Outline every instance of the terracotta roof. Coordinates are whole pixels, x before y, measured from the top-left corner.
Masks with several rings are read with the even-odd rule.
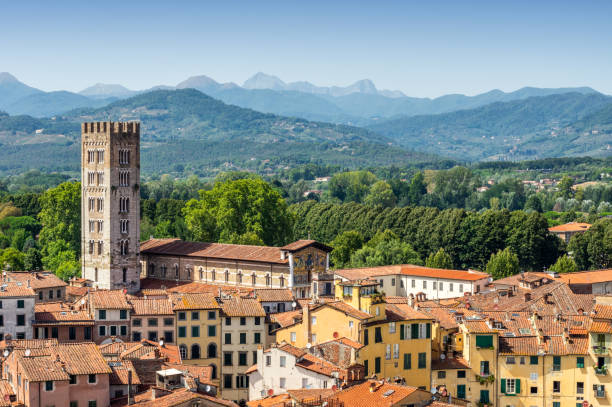
[[[138,407],[173,407],[190,405],[190,401],[196,402],[198,400],[206,401],[202,404],[211,407],[219,406],[232,407],[238,407],[238,405],[228,400],[225,400],[191,391],[185,388],[181,388],[164,395],[157,395],[154,400],[152,394],[153,389],[134,395],[134,405]],[[127,396],[113,400],[111,404],[112,407],[122,407],[128,405]]]
[[[436,360],[432,359],[431,366],[431,370],[439,370],[462,369],[470,369],[468,362],[464,359],[460,357],[456,358],[448,358]]]
[[[131,305],[127,301],[126,294],[121,290],[97,290],[95,291],[90,291],[88,296],[91,302],[92,307],[96,309],[131,309]]]
[[[330,388],[331,389],[303,389],[287,390],[287,394],[294,400],[301,402],[307,402],[311,400],[317,400],[320,398],[324,399],[328,398],[338,392]]]
[[[521,337],[505,337],[503,335],[499,337],[499,355],[514,355],[537,356],[540,349],[541,349],[538,340],[537,336]]]
[[[331,302],[326,302],[317,306],[312,310],[313,312],[317,309],[324,307],[330,307],[342,312],[349,316],[357,319],[364,320],[368,319],[372,317],[370,314],[357,309],[348,304],[341,301],[335,301]]]
[[[376,276],[391,275],[397,275],[418,276],[443,279],[447,279],[467,281],[477,281],[483,279],[488,279],[490,276],[486,273],[469,270],[470,271],[432,268],[408,264],[402,265],[395,265],[349,269],[343,269],[335,270],[334,273],[349,280],[358,280]]]
[[[1,284],[0,293],[0,297],[34,297],[36,292],[31,288],[27,288],[26,285],[20,282],[5,282]]]
[[[550,233],[551,232],[577,232],[584,231],[588,230],[591,226],[591,224],[586,223],[574,222],[570,222],[568,223],[556,226],[549,228]]]
[[[552,280],[555,278],[547,273],[541,272],[526,272],[521,274],[521,273],[507,277],[502,278],[491,282],[492,285],[508,285],[513,286],[518,285],[521,281],[532,282],[544,279],[548,280]]]
[[[253,292],[252,288],[231,285],[215,284],[209,284],[197,281],[193,282],[181,281],[178,282],[174,281],[151,278],[141,279],[141,293],[144,287],[145,290],[164,290],[166,295],[174,293],[210,294],[217,296],[220,290],[224,293],[230,295],[238,295],[249,294]]]
[[[171,303],[169,299],[134,299],[130,301],[133,308],[133,315],[173,315],[174,313]]]
[[[214,309],[220,307],[216,300],[214,296],[210,294],[193,294],[188,293],[184,294],[178,294],[172,297],[173,303],[173,311],[182,310]]]
[[[290,289],[255,289],[254,292],[257,299],[262,302],[292,302],[294,298],[292,293]]]
[[[477,333],[475,334],[484,333],[497,333],[497,331],[488,326],[484,320],[463,320],[463,324],[469,333]]]
[[[158,297],[158,296],[167,297],[167,293],[166,290],[160,288],[156,289],[154,288],[150,288],[152,289],[141,289],[139,293],[140,295],[145,297],[149,296],[153,296]]]
[[[8,380],[2,379],[0,381],[0,407],[10,407],[12,403],[10,401],[10,396],[15,394]]]
[[[612,333],[612,325],[611,321],[593,321],[589,330],[590,332],[597,333]]]
[[[257,371],[258,370],[257,368],[257,364],[255,364],[251,366],[245,371],[245,374],[249,374]]]
[[[279,344],[278,349],[290,354],[298,358],[302,357],[308,353],[292,345],[285,343],[284,343],[280,345]]]
[[[19,358],[18,363],[19,363],[24,374],[30,382],[57,381],[66,381],[70,379],[69,375],[63,368],[61,362],[55,360],[47,356],[39,357],[24,357]]]
[[[77,343],[75,344],[60,344],[52,348],[52,353],[58,355],[61,361],[65,363],[65,368],[68,373],[73,375],[96,374],[100,374],[111,373],[111,370],[106,361],[97,347],[94,343]]]
[[[457,311],[446,308],[419,308],[422,312],[429,316],[439,323],[441,328],[445,329],[449,329],[458,328],[458,324],[456,319]]]
[[[93,325],[94,321],[86,311],[69,310],[68,309],[63,311],[47,312],[35,312],[35,318],[34,325],[58,325],[81,326]]]
[[[611,319],[612,321],[612,303],[611,305],[603,304],[595,304],[595,305],[592,311],[592,316],[593,318],[602,319]]]
[[[293,325],[298,322],[302,319],[302,310],[294,310],[280,313],[272,314],[269,317],[271,321],[279,324],[282,328],[287,327]]]
[[[386,310],[391,311],[401,319],[399,320],[429,320],[433,318],[425,313],[414,309],[414,308],[407,304],[386,304]]]
[[[545,337],[545,344],[547,353],[554,355],[584,355],[588,354],[589,346],[589,341],[587,337],[573,337],[565,338],[561,336],[554,337]]]
[[[334,340],[342,344],[353,348],[357,350],[358,350],[365,346],[360,343],[345,337],[343,337],[336,340]]]
[[[13,349],[30,349],[47,348],[58,344],[58,340],[55,338],[51,338],[49,339],[7,339],[0,342],[0,349],[12,348]]]
[[[9,281],[18,281],[26,285],[28,280],[30,281],[30,287],[34,289],[57,288],[69,285],[51,272],[7,272],[7,277]]]
[[[201,383],[208,384],[213,384],[212,380],[213,366],[208,366],[190,365],[175,363],[164,363],[164,368],[173,368],[185,372],[194,378],[197,378]]]
[[[265,311],[260,303],[257,299],[245,298],[237,298],[233,297],[222,301],[221,308],[225,315],[231,317],[265,317],[266,315]]]
[[[280,395],[275,395],[260,399],[248,401],[247,404],[248,407],[285,407],[285,403],[292,399],[290,397],[288,394],[278,394]]]
[[[129,383],[128,376],[128,371],[132,370],[132,384],[137,385],[142,384],[138,375],[131,362],[126,360],[122,361],[111,362],[110,365],[112,372],[109,377],[109,385],[126,385]]]
[[[307,353],[300,358],[296,365],[300,367],[314,372],[320,374],[330,377],[334,377],[334,373],[338,373],[340,381],[347,378],[347,370],[339,367],[331,363],[324,359],[315,356],[311,354]]]
[[[209,258],[239,260],[268,263],[287,264],[289,259],[281,260],[281,249],[276,247],[214,243],[194,242],[189,242],[178,239],[151,239],[140,244],[140,250],[141,254],[171,255],[175,256],[204,257]]]
[[[603,270],[586,271],[567,273],[563,273],[559,274],[559,279],[564,282],[571,285],[574,284],[591,284],[612,281],[612,269],[601,269]]]
[[[343,402],[345,406],[356,407],[367,407],[378,406],[376,407],[394,406],[410,395],[416,392],[421,391],[414,387],[397,385],[385,382],[382,383],[375,380],[368,380],[361,384],[350,387],[337,393],[333,398]],[[370,391],[370,385],[376,386],[374,391]],[[430,398],[428,394],[424,394],[424,398]],[[390,394],[387,392],[394,391]]]
[[[87,294],[88,290],[90,289],[89,287],[85,287],[67,286],[66,289],[66,295],[70,297],[81,297]]]
[[[330,252],[334,249],[333,248],[321,243],[314,240],[299,240],[279,248],[284,251],[294,252],[313,245],[318,248],[325,251]]]

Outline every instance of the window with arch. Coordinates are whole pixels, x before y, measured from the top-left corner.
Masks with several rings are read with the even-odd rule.
[[[229,282],[229,271],[230,270],[226,269],[224,275],[225,273],[225,281],[226,283]]]
[[[204,272],[201,266],[199,269],[199,278],[200,280],[204,280]]]
[[[254,272],[251,277],[253,287],[254,286],[256,285],[256,275]]]
[[[120,243],[120,248],[121,256],[122,254],[124,256],[128,254],[128,241],[126,240],[121,240]]]
[[[119,211],[123,213],[125,213],[129,212],[129,198],[127,197],[120,197],[119,202]]]
[[[216,358],[217,356],[217,347],[215,343],[209,343],[209,345],[207,347],[207,357],[210,358]]]
[[[271,286],[271,278],[270,274],[266,274],[266,286]]]
[[[164,279],[167,275],[167,266],[164,264],[162,264],[161,268],[161,272],[163,278],[164,276]]]
[[[284,287],[285,283],[285,280],[284,275],[281,275],[279,278],[279,283],[280,287]]]
[[[121,219],[120,222],[120,230],[122,234],[127,234],[129,230],[129,220],[125,219]]]
[[[186,268],[187,276],[187,278],[190,279],[191,277],[191,269],[188,265]]]
[[[214,268],[211,272],[211,280],[214,281],[216,280],[216,272]]]
[[[200,354],[200,346],[197,344],[193,344],[191,347],[191,359],[200,359],[201,355]]]
[[[175,264],[174,267],[175,274],[175,278],[178,279],[179,277],[179,268],[178,264]]]
[[[180,345],[179,347],[180,355],[182,359],[187,359],[187,346],[185,345]]]

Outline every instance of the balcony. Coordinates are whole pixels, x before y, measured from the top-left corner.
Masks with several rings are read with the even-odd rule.
[[[606,394],[605,390],[594,390],[594,397],[599,398],[606,398]]]
[[[604,355],[608,354],[608,348],[604,345],[597,345],[593,346],[593,353],[599,355]]]
[[[603,376],[608,375],[608,370],[607,366],[604,365],[604,366],[594,368],[595,372],[596,375]]]

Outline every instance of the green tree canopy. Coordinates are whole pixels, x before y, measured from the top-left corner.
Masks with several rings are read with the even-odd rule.
[[[373,206],[391,207],[395,205],[396,198],[390,185],[386,182],[381,180],[382,181],[378,181],[371,185],[368,195],[364,198],[364,202],[366,205]]]
[[[519,271],[519,261],[517,255],[512,252],[508,247],[503,250],[499,251],[495,254],[492,254],[490,259],[486,267],[486,272],[495,279],[503,278],[517,274]]]
[[[466,201],[471,194],[475,191],[478,183],[477,177],[473,174],[471,170],[465,167],[455,167],[449,170],[438,171],[434,178],[434,194],[442,208],[452,207],[457,208],[465,207]]]
[[[331,243],[333,250],[331,254],[331,259],[334,267],[339,268],[345,267],[350,265],[350,261],[352,254],[358,250],[363,246],[364,240],[363,236],[357,231],[351,230],[339,234]]]
[[[578,271],[578,267],[576,263],[572,258],[567,255],[562,255],[564,256],[559,257],[557,261],[550,268],[550,270],[558,273],[562,273],[573,272]]]
[[[77,182],[65,182],[54,188],[48,189],[40,198],[41,210],[38,216],[43,226],[40,235],[40,243],[42,246],[44,254],[48,255],[47,247],[53,242],[58,240],[62,240],[68,244],[68,248],[74,252],[77,256],[80,254],[81,200],[81,184]]]
[[[399,264],[413,264],[422,265],[422,261],[418,253],[414,250],[410,244],[403,242],[390,230],[386,230],[376,234],[366,245],[354,253],[351,258],[351,265],[354,267],[362,267],[366,266],[371,267],[375,266]]]
[[[40,251],[36,248],[30,248],[25,252],[24,263],[24,269],[28,271],[38,271],[43,269],[42,258]]]
[[[67,282],[71,277],[80,277],[81,273],[81,266],[79,262],[75,260],[68,260],[61,263],[55,272],[58,277]]]
[[[281,194],[260,178],[254,179],[241,179],[216,183],[212,190],[206,191],[200,191],[200,200],[189,200],[183,210],[187,227],[195,239],[201,241],[217,241],[231,243],[247,240],[253,241],[253,235],[257,236],[262,243],[269,245],[284,245],[291,239],[292,218]]]
[[[566,199],[572,198],[574,195],[573,184],[574,186],[574,181],[571,177],[567,176],[564,176],[561,180],[558,185],[558,195]]]
[[[427,267],[445,269],[453,269],[453,263],[452,258],[449,254],[448,255],[442,247],[435,254],[431,253],[427,259],[425,264]]]
[[[427,186],[423,172],[417,172],[412,178],[409,187],[408,195],[409,199],[409,203],[413,205],[419,205],[423,196],[427,194]]]
[[[353,171],[349,172],[336,173],[329,182],[329,192],[331,197],[337,198],[344,202],[362,202],[364,198],[368,193],[371,185],[375,183],[377,179],[375,175],[368,171]]]
[[[13,271],[20,271],[24,270],[24,263],[25,255],[21,252],[14,248],[10,247],[0,251],[0,269],[9,269]]]
[[[585,232],[574,235],[569,242],[568,249],[580,270],[597,269],[603,269],[612,267],[612,219],[606,218],[597,221]]]

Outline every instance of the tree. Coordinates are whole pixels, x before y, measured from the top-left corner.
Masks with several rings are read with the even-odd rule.
[[[427,194],[427,186],[425,182],[425,178],[423,172],[417,172],[412,178],[410,184],[408,194],[410,204],[415,205],[419,205],[423,196]]]
[[[336,173],[329,181],[329,192],[331,197],[337,198],[344,202],[362,202],[363,199],[369,191],[371,185],[375,183],[377,179],[375,175],[368,171],[353,171],[351,172]]]
[[[492,254],[490,259],[486,267],[486,272],[495,279],[503,278],[517,274],[519,271],[519,261],[517,255],[512,252],[509,248],[505,248],[503,251],[499,251],[495,254]]]
[[[443,269],[453,269],[453,262],[451,256],[445,252],[443,248],[440,248],[435,254],[431,253],[427,259],[425,264],[427,267]]]
[[[564,256],[559,257],[557,261],[550,268],[550,270],[558,273],[562,273],[573,272],[578,271],[578,267],[576,263],[572,258],[567,255],[562,255]]]
[[[368,195],[364,198],[364,202],[366,205],[373,206],[391,207],[395,205],[396,198],[390,185],[386,182],[381,180],[374,183],[370,188]]]
[[[525,210],[529,212],[529,210],[541,213],[543,211],[541,199],[535,194],[531,194],[533,195],[530,195],[526,202],[525,206]]]
[[[235,241],[247,233],[254,234],[266,245],[285,245],[291,238],[292,217],[281,194],[260,178],[250,178],[216,183],[211,191],[200,191],[200,199],[188,201],[183,211],[188,229],[193,236],[195,240],[228,242]],[[252,235],[247,235],[243,238],[253,241]]]
[[[14,248],[10,247],[0,251],[0,268],[5,269],[7,268],[13,271],[19,271],[24,270],[24,261],[25,255],[21,252]]]
[[[574,235],[569,242],[568,249],[578,266],[580,270],[597,269],[603,269],[612,267],[612,219],[608,218],[597,220],[586,232]]]
[[[522,211],[516,211],[511,213],[510,219],[507,226],[507,235],[506,244],[512,251],[518,255],[520,267],[527,270],[541,270],[554,262],[561,252],[561,240],[548,231],[548,223],[545,217],[541,213],[533,212],[528,214]]]
[[[558,194],[559,196],[564,198],[565,199],[569,199],[573,197],[574,195],[574,191],[572,187],[573,187],[574,181],[571,177],[567,176],[564,176],[561,180],[558,185]]]
[[[43,269],[42,258],[41,254],[39,250],[35,248],[31,248],[26,251],[24,259],[24,269],[28,271],[37,271]]]
[[[67,261],[74,261],[78,260],[78,256],[70,247],[69,243],[61,239],[49,243],[47,246],[42,259],[45,269],[56,272],[61,264]]]
[[[55,273],[58,277],[65,281],[67,281],[74,277],[80,277],[81,270],[81,266],[79,262],[75,260],[69,260],[61,263],[57,269]]]
[[[403,242],[390,230],[386,230],[376,234],[366,245],[354,253],[350,260],[353,267],[362,267],[366,266],[371,267],[384,265],[403,264],[412,264],[423,265],[418,253],[414,250],[410,244]]]
[[[351,230],[342,233],[336,236],[336,237],[331,243],[333,250],[331,253],[331,259],[334,267],[338,268],[347,267],[350,263],[351,255],[363,246],[364,240],[362,234],[357,231]]]
[[[466,200],[476,189],[477,179],[470,169],[463,167],[455,167],[449,170],[437,172],[434,178],[435,187],[433,193],[437,196],[442,207],[465,207]]]
[[[77,182],[73,183],[65,182],[54,188],[49,189],[40,197],[41,211],[38,216],[43,226],[40,235],[39,239],[43,249],[43,254],[48,254],[47,247],[53,242],[61,240],[67,243],[70,250],[77,254],[77,258],[80,253],[81,201],[81,184]]]

